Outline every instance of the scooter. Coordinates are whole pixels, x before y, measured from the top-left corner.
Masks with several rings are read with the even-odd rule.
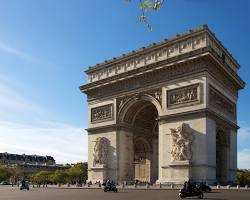
[[[196,196],[200,199],[203,199],[203,193],[199,188],[195,188],[191,191],[187,191],[187,190],[183,188],[183,189],[180,190],[179,193],[180,198],[183,199],[187,197],[191,197]]]

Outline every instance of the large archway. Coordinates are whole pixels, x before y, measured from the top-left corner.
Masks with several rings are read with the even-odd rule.
[[[130,130],[133,136],[133,157],[132,161],[133,171],[133,181],[148,182],[154,183],[158,178],[158,124],[157,120],[158,116],[158,111],[155,105],[151,101],[143,99],[138,99],[132,103],[128,103],[127,108],[124,109],[124,114],[121,123],[126,124],[130,127]]]
[[[216,176],[217,182],[221,183],[225,183],[227,181],[228,155],[228,144],[229,144],[227,135],[225,131],[221,129],[218,129],[216,135]]]

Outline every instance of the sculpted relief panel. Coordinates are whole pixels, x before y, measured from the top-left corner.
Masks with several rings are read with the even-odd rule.
[[[181,126],[175,129],[170,129],[172,137],[172,149],[171,153],[172,157],[172,161],[184,161],[191,160],[192,158],[192,148],[191,150],[192,145],[193,131],[188,124],[183,123]]]
[[[167,105],[169,108],[174,107],[178,107],[184,105],[198,103],[200,103],[200,84],[196,84],[189,86],[180,88],[167,91]]]
[[[234,118],[236,117],[236,105],[226,97],[210,85],[209,88],[209,104],[217,109],[217,110],[229,115],[230,116]]]
[[[113,104],[109,104],[107,105],[106,105],[94,108],[91,109],[91,122],[101,122],[111,120],[113,119]]]
[[[97,137],[94,148],[94,152],[93,157],[94,157],[93,162],[93,166],[101,165],[105,165],[107,164],[108,152],[108,146],[109,142],[107,138],[103,137],[99,137],[98,139]]]

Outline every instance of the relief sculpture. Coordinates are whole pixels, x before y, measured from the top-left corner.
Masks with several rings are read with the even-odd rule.
[[[170,129],[172,137],[172,149],[171,153],[173,161],[180,161],[191,160],[192,156],[192,151],[191,146],[192,148],[192,142],[193,132],[189,125],[184,123],[181,126],[175,129]]]
[[[94,166],[99,165],[103,165],[107,164],[108,150],[108,140],[104,137],[100,137],[96,139],[96,142],[94,148],[94,152],[93,156],[94,156],[93,164]]]
[[[168,91],[168,106],[181,104],[190,102],[197,101],[199,100],[198,95],[198,86],[197,84],[195,85],[186,87],[178,89]]]
[[[91,121],[94,122],[102,121],[107,120],[112,120],[113,114],[113,108],[112,104],[108,104],[110,105],[100,106],[102,107],[92,108],[91,111]]]

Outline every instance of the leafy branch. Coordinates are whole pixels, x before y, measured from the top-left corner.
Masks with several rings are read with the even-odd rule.
[[[145,24],[149,31],[152,31],[152,27],[148,21],[148,16],[151,11],[155,12],[160,10],[164,2],[164,0],[125,0],[128,2],[138,3],[139,8],[141,11],[141,13],[139,17],[139,22]]]

